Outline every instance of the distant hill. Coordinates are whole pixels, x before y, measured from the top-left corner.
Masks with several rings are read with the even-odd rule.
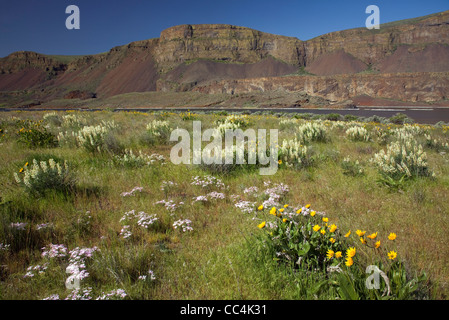
[[[104,99],[125,93],[159,91],[180,91],[215,92],[218,84],[228,88],[237,80],[253,83],[246,92],[257,90],[257,81],[264,81],[264,90],[270,90],[269,79],[283,78],[272,83],[284,83],[286,78],[295,83],[304,83],[304,88],[293,85],[295,92],[303,91],[335,103],[335,97],[345,97],[345,101],[356,96],[339,92],[349,86],[339,81],[340,86],[327,88],[319,94],[307,88],[308,83],[318,83],[316,77],[337,77],[341,75],[364,75],[361,79],[387,85],[373,91],[357,89],[357,96],[381,98],[428,103],[445,103],[449,99],[444,87],[437,83],[438,92],[430,94],[412,83],[407,73],[423,73],[422,77],[436,81],[443,78],[429,74],[449,72],[449,10],[427,16],[384,24],[377,31],[360,28],[329,33],[307,41],[302,41],[296,38],[270,34],[243,27],[219,24],[175,26],[162,31],[159,38],[134,42],[113,48],[108,52],[95,55],[75,56],[59,56],[20,51],[0,59],[0,105],[25,105],[31,102],[44,103],[51,100],[78,99]],[[417,94],[402,94],[401,90],[389,91],[387,82],[380,80],[386,76],[401,79],[406,87],[413,87]],[[222,89],[227,94],[233,95],[237,91]],[[284,84],[283,91],[290,92]],[[352,77],[344,77],[348,82]]]

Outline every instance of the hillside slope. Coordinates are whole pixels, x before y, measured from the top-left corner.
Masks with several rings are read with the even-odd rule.
[[[432,77],[426,73],[449,71],[449,10],[428,16],[385,24],[378,30],[359,28],[329,33],[307,41],[302,41],[296,38],[270,34],[243,27],[219,24],[175,26],[162,31],[160,38],[140,41],[113,48],[106,53],[76,57],[50,56],[32,52],[17,52],[0,59],[0,105],[22,105],[34,100],[38,103],[56,99],[86,97],[107,98],[118,94],[153,91],[187,91],[199,88],[206,93],[208,85],[215,87],[219,83],[245,79],[256,84],[258,78],[268,79],[294,74],[307,77],[320,76],[334,77],[340,75],[368,73],[380,83],[385,74],[396,74],[406,88],[415,88],[416,92],[413,99],[427,103],[434,102],[423,90],[412,83],[409,76],[399,74],[420,72],[426,78],[436,82],[428,85],[440,88],[439,77]],[[386,88],[380,92],[360,92],[364,95],[407,101],[411,98],[398,90],[389,92]],[[329,96],[324,98],[330,100],[340,96],[347,96],[341,90],[348,89],[334,86],[325,90]],[[297,77],[287,77],[296,88],[298,83],[306,83]],[[433,97],[448,100],[446,94],[434,95]]]

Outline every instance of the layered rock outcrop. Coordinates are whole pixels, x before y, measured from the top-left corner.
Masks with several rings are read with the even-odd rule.
[[[263,92],[281,90],[287,92],[304,92],[309,95],[325,98],[334,103],[351,99],[359,96],[366,95],[375,98],[382,98],[400,100],[410,102],[433,102],[449,99],[449,71],[441,73],[412,73],[390,74],[368,74],[325,76],[294,76],[220,81],[208,85],[196,87],[193,91],[210,94],[238,94],[250,92]]]
[[[207,93],[224,92],[230,94],[234,93],[283,89],[287,92],[300,91],[331,101],[337,101],[361,95],[406,101],[434,102],[447,99],[447,73],[449,69],[449,10],[428,16],[385,24],[378,31],[361,28],[329,33],[307,41],[302,41],[296,38],[270,34],[248,28],[222,24],[182,25],[169,28],[161,32],[160,38],[134,42],[127,45],[115,47],[106,53],[63,59],[57,56],[48,56],[32,52],[18,52],[0,59],[0,91],[4,92],[3,97],[14,96],[15,101],[19,101],[21,93],[17,91],[23,90],[23,100],[33,98],[42,101],[61,98],[76,90],[94,93],[99,99],[130,92],[160,91],[197,91]]]
[[[243,27],[229,25],[215,24],[210,24],[206,25],[184,25],[172,27],[162,31],[159,43],[155,51],[155,57],[162,74],[185,62],[198,59],[205,59],[229,62],[234,63],[254,63],[264,59],[270,56],[283,61],[289,64],[299,66],[304,65],[304,49],[303,42],[296,38],[274,35]]]

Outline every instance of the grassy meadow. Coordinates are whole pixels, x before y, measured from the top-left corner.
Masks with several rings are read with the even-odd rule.
[[[350,117],[272,114],[232,115],[222,112],[196,114],[161,112],[148,113],[99,111],[93,112],[66,111],[62,112],[0,112],[0,299],[149,299],[153,300],[194,299],[320,299],[446,299],[449,293],[449,249],[447,245],[449,224],[449,128],[446,124],[428,125],[408,124],[405,117],[360,119]],[[194,120],[201,121],[203,129],[279,129],[279,169],[273,176],[259,175],[260,164],[230,165],[175,165],[170,160],[170,150],[177,143],[168,141],[172,129],[183,128],[191,132]],[[382,270],[380,288],[366,288],[366,268],[373,264]]]

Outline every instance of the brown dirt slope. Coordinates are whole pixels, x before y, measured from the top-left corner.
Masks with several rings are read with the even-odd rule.
[[[126,56],[126,57],[118,66],[106,74],[97,88],[97,93],[101,96],[110,96],[130,92],[135,92],[156,91],[156,82],[159,76],[154,62],[153,58],[145,52],[134,52]]]
[[[153,49],[158,39],[151,39],[153,40],[139,41],[123,46],[115,47],[108,52],[103,54],[84,56],[69,63],[65,72],[53,80],[42,84],[41,87],[48,91],[54,89],[59,92],[62,88],[66,91],[78,90],[91,92],[95,92],[99,98],[107,97],[118,94],[129,92],[156,91],[156,82],[159,77],[156,68],[153,55]]]
[[[433,44],[426,46],[401,46],[391,55],[380,62],[377,67],[381,72],[386,73],[409,72],[436,72],[449,71],[449,46],[441,44]]]
[[[361,61],[341,49],[333,52],[323,54],[316,59],[305,68],[309,72],[318,75],[322,76],[326,75],[347,74],[357,73],[367,69],[367,65]]]
[[[44,82],[48,79],[56,76],[64,72],[66,67],[65,65],[57,61],[39,53],[24,51],[20,51],[11,54],[6,57],[0,59],[0,91],[10,91],[27,89]]]
[[[0,91],[12,91],[28,89],[45,81],[47,76],[45,71],[33,68],[28,68],[13,73],[7,74],[0,74]]]

